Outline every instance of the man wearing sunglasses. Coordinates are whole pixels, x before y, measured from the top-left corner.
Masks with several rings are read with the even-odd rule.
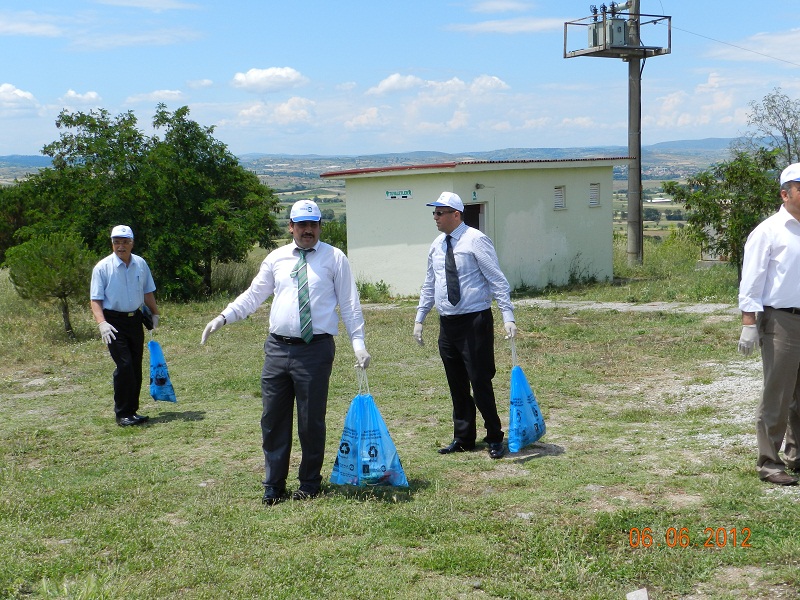
[[[443,192],[436,201],[426,205],[434,207],[433,217],[440,234],[431,245],[428,255],[426,277],[422,287],[413,333],[418,344],[423,345],[423,323],[434,304],[439,314],[440,328],[438,344],[453,402],[454,439],[449,445],[438,451],[442,454],[474,450],[477,435],[476,420],[477,410],[482,415],[487,433],[484,439],[491,459],[500,459],[505,453],[503,442],[504,435],[498,414],[492,382],[495,373],[493,316],[490,305],[494,297],[501,312],[507,339],[517,335],[508,281],[502,272],[492,241],[483,233],[463,223],[464,204],[456,193]]]

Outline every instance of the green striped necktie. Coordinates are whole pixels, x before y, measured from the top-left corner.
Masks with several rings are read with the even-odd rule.
[[[294,269],[297,275],[298,291],[298,299],[301,331],[300,336],[306,343],[310,343],[313,337],[313,328],[311,320],[311,315],[307,268],[306,253],[315,251],[312,249],[302,249],[298,248],[301,256]]]

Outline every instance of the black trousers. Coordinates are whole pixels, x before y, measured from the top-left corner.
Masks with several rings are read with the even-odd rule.
[[[108,346],[110,354],[116,365],[113,375],[114,401],[114,410],[117,419],[133,416],[139,410],[139,399],[143,378],[142,373],[144,338],[144,331],[142,321],[142,314],[137,310],[129,317],[127,313],[105,310],[103,312],[106,319],[117,330],[116,337]]]
[[[438,344],[452,398],[453,407],[454,439],[466,445],[473,445],[476,440],[476,408],[482,415],[487,433],[484,441],[488,443],[502,442],[504,436],[496,405],[492,382],[495,372],[493,315],[491,309],[479,312],[453,316],[440,316],[440,332]]]
[[[261,420],[262,444],[265,460],[265,473],[264,486],[285,490],[289,468],[292,443],[294,405],[297,405],[298,434],[302,453],[299,468],[298,478],[301,486],[308,492],[318,491],[321,485],[326,435],[326,415],[329,384],[335,353],[335,343],[332,336],[326,336],[307,344],[297,340],[293,343],[284,343],[269,335],[264,345],[265,357],[261,379],[263,411]]]

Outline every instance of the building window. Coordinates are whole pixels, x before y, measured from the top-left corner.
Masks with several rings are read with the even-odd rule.
[[[589,187],[589,207],[600,207],[600,183],[591,183]]]
[[[555,186],[554,189],[554,210],[562,210],[566,209],[566,193],[565,186]]]

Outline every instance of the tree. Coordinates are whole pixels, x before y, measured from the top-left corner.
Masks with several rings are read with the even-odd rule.
[[[153,238],[148,259],[159,286],[172,296],[186,298],[208,294],[211,289],[211,270],[214,260],[224,263],[243,260],[255,242],[266,249],[274,246],[273,239],[282,233],[278,229],[276,219],[279,203],[272,190],[261,183],[256,175],[242,167],[225,145],[213,138],[213,127],[203,127],[188,118],[189,110],[185,106],[170,114],[161,103],[152,123],[159,130],[164,130],[164,138],[149,154],[150,168],[147,173],[151,180],[148,187],[158,201],[156,210],[144,217],[144,228]],[[167,273],[171,279],[163,280],[163,273]]]
[[[777,87],[759,102],[751,101],[749,105],[751,111],[748,115],[748,125],[755,129],[747,134],[738,149],[753,152],[756,148],[765,145],[770,149],[778,150],[778,160],[777,164],[785,166],[793,163],[800,162],[800,100],[793,100],[781,92],[781,88]]]
[[[340,249],[341,250],[346,253],[347,251],[347,228],[345,223],[336,221],[328,221],[322,223],[321,228],[320,239],[325,242]]]
[[[132,226],[136,236],[136,252],[145,257],[153,272],[161,295],[180,300],[198,297],[210,293],[212,262],[242,261],[255,243],[269,249],[278,233],[275,214],[279,203],[272,190],[260,182],[257,176],[242,167],[224,144],[213,138],[213,127],[204,127],[188,118],[189,108],[183,107],[172,113],[159,103],[152,124],[163,137],[145,135],[138,129],[136,118],[131,111],[112,118],[106,110],[60,114],[56,124],[61,131],[59,140],[45,146],[43,152],[53,158],[53,167],[41,171],[17,189],[23,197],[25,209],[13,239],[14,243],[58,231],[74,231],[98,254],[109,252],[109,233],[112,226],[122,223]],[[0,223],[0,245],[6,237]]]
[[[56,301],[60,308],[65,330],[71,338],[75,338],[69,315],[69,301],[76,296],[86,299],[92,268],[97,259],[77,235],[69,233],[55,233],[47,235],[34,237],[22,244],[10,248],[7,252],[5,264],[9,269],[9,278],[15,289],[22,298],[40,302]]]
[[[736,265],[739,279],[741,275],[744,245],[749,234],[761,220],[778,209],[781,203],[777,175],[777,152],[761,148],[753,154],[739,150],[734,151],[734,158],[690,177],[685,186],[673,181],[663,183],[663,190],[687,208],[687,232],[698,241],[703,249],[720,256],[727,256]]]
[[[655,222],[657,225],[661,218],[661,213],[658,209],[654,208],[643,208],[643,220]]]

